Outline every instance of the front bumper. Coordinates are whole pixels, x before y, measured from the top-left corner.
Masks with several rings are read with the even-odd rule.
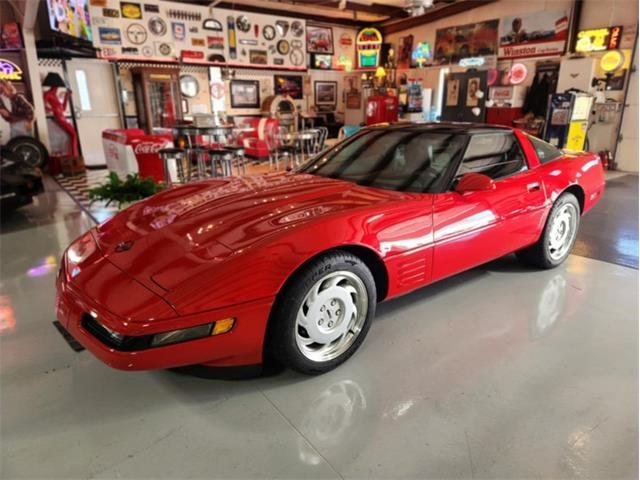
[[[273,298],[266,298],[192,315],[167,319],[144,323],[136,323],[119,318],[93,299],[85,295],[73,285],[62,271],[57,280],[56,312],[58,320],[71,335],[83,346],[103,362],[114,368],[124,370],[140,370],[161,369],[201,364],[217,367],[252,365],[261,364],[265,330]],[[232,330],[228,333],[170,345],[134,351],[121,351],[108,345],[93,332],[83,326],[83,318],[92,311],[99,323],[126,336],[149,335],[193,326],[229,317],[235,317],[236,321]]]

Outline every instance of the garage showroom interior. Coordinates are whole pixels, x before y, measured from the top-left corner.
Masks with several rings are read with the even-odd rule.
[[[638,94],[638,4],[637,0],[4,0],[0,2],[0,478],[5,479],[250,479],[637,479],[639,475]]]

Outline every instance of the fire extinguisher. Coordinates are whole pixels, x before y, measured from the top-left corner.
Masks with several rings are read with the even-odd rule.
[[[609,170],[613,165],[613,161],[611,152],[607,150],[603,150],[599,152],[598,153],[604,170]]]

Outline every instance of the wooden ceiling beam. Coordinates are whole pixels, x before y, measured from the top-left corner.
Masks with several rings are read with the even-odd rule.
[[[215,6],[216,8],[231,9],[241,12],[261,13],[262,14],[273,15],[279,17],[284,16],[292,18],[297,18],[309,20],[313,22],[335,24],[358,28],[362,28],[372,22],[358,21],[351,19],[296,12],[295,10],[284,10],[272,8],[238,4],[228,1],[224,1]]]
[[[350,1],[346,1],[346,8],[342,11],[353,11],[366,13],[391,18],[408,17],[409,13],[402,8],[389,5],[385,5],[377,3],[373,3],[369,5]],[[285,0],[285,3],[311,5],[326,8],[338,8],[340,4],[340,0],[329,0],[325,1],[311,0]]]
[[[381,32],[385,35],[417,27],[426,24],[472,9],[477,8],[494,2],[498,0],[461,0],[433,10],[419,16],[407,18],[400,21],[380,26]]]

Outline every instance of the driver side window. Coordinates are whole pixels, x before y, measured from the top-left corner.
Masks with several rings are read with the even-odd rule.
[[[486,175],[496,180],[518,173],[527,169],[526,160],[518,142],[512,133],[498,133],[474,134],[471,138],[459,169],[456,179],[467,173],[478,173]]]

